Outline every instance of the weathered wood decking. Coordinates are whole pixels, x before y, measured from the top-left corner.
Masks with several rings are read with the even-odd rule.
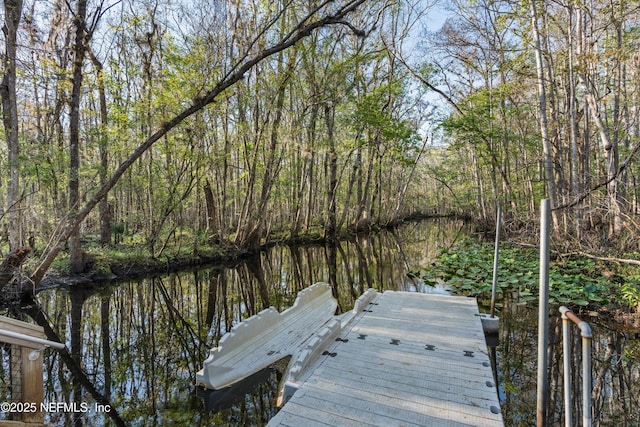
[[[269,426],[427,426],[502,426],[503,422],[476,301],[472,298],[389,291],[376,297],[364,312],[349,323],[339,336],[300,380],[299,389],[270,422]]]

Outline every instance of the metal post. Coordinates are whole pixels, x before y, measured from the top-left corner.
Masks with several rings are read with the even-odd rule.
[[[571,391],[571,331],[569,321],[561,307],[562,317],[563,345],[563,380],[564,396],[565,418],[565,427],[573,427],[572,410],[573,405]]]
[[[495,307],[497,288],[498,263],[499,259],[500,232],[502,216],[502,211],[500,206],[498,206],[497,209],[496,230],[495,237],[494,260],[493,267],[492,288],[492,292],[490,312],[490,317],[493,318],[495,313]]]
[[[592,331],[590,325],[586,322],[581,320],[572,312],[567,308],[563,306],[559,308],[563,319],[563,343],[567,341],[568,331],[568,326],[565,328],[565,323],[568,324],[569,319],[576,324],[581,331],[582,341],[582,358],[583,370],[582,374],[583,378],[582,394],[583,412],[583,427],[592,427],[592,419],[591,396],[592,391],[591,360],[591,349]],[[570,394],[567,398],[567,389],[570,393],[570,371],[571,367],[567,365],[567,351],[565,347],[565,364],[564,368],[565,382],[565,420],[571,420],[571,415],[572,405]],[[566,427],[571,425],[571,421],[565,421]]]
[[[592,389],[591,366],[591,344],[592,336],[590,327],[585,321],[578,325],[581,329],[582,341],[583,371],[583,427],[592,427],[592,422],[591,397]]]
[[[538,341],[538,359],[537,382],[537,412],[536,423],[537,427],[547,427],[546,415],[548,396],[548,377],[547,373],[548,359],[547,351],[548,343],[548,311],[549,299],[548,295],[549,287],[549,234],[550,212],[550,203],[548,199],[542,199],[541,205],[540,257],[539,278],[539,306]]]

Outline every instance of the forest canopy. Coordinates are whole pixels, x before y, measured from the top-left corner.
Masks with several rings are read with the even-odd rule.
[[[639,15],[636,2],[456,1],[435,4],[425,1],[260,1],[4,0],[2,44],[2,131],[0,137],[0,248],[4,257],[32,247],[27,274],[37,285],[60,252],[68,255],[69,272],[82,272],[90,261],[91,246],[143,248],[151,259],[183,247],[194,254],[211,247],[253,250],[270,241],[328,237],[389,225],[417,214],[466,214],[489,223],[498,204],[505,208],[508,227],[531,231],[540,198],[551,199],[556,231],[583,243],[637,250],[638,212],[636,183],[640,96]]]

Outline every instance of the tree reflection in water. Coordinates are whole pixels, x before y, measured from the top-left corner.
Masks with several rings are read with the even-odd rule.
[[[238,389],[215,394],[197,392],[194,386],[196,372],[201,368],[210,348],[215,347],[220,337],[238,322],[270,305],[281,311],[289,307],[299,291],[317,281],[329,281],[339,302],[339,311],[349,310],[355,301],[367,288],[404,290],[416,288],[406,272],[432,263],[440,249],[451,246],[464,228],[460,221],[438,220],[408,224],[398,230],[338,243],[334,246],[289,247],[277,246],[232,267],[212,267],[165,276],[97,286],[90,289],[62,288],[40,292],[38,299],[52,326],[76,353],[83,369],[98,392],[106,396],[127,424],[144,426],[263,425],[277,412],[274,405],[281,367],[264,372]],[[506,425],[530,425],[535,408],[535,374],[536,321],[531,309],[507,303],[500,316],[503,322],[498,357],[501,389]],[[603,399],[594,399],[604,425],[638,425],[638,379],[639,353],[637,341],[626,341],[621,333],[598,328],[594,361],[597,372],[594,376]],[[57,353],[47,350],[45,361],[45,402],[94,401],[91,393],[74,385],[73,377]],[[554,382],[552,400],[554,422],[561,420],[561,383]],[[108,422],[105,414],[90,412],[79,416],[83,425],[100,426]],[[50,425],[68,425],[70,418],[63,414],[49,414]],[[552,351],[553,373],[559,372],[561,360],[560,348],[554,345]],[[559,345],[558,325],[553,324],[553,341]]]
[[[361,293],[371,286],[378,290],[407,288],[412,285],[406,274],[409,269],[432,261],[442,247],[449,247],[460,235],[464,227],[461,221],[439,220],[408,224],[394,232],[384,232],[337,243],[331,246],[274,247],[232,267],[211,267],[182,273],[105,285],[54,289],[41,292],[37,297],[54,330],[67,341],[73,359],[80,364],[97,391],[107,398],[125,422],[134,425],[264,425],[275,412],[274,403],[280,371],[272,369],[259,381],[242,390],[212,397],[228,404],[226,408],[216,407],[214,411],[205,410],[205,399],[197,396],[194,386],[196,371],[201,368],[208,352],[233,325],[271,305],[281,311],[292,305],[298,292],[317,281],[329,281],[339,302],[339,311],[349,310]],[[94,397],[74,379],[56,353],[48,350],[45,362],[45,402],[92,402]],[[91,412],[82,414],[48,414],[50,425],[104,425],[107,416]]]
[[[629,427],[640,425],[640,341],[637,333],[621,330],[615,326],[596,317],[589,317],[587,312],[582,317],[591,324],[593,332],[592,349],[593,402],[594,426]],[[500,396],[505,425],[512,426],[532,426],[536,417],[537,340],[537,308],[518,304],[517,299],[505,302],[501,315],[500,345],[498,349],[498,369],[500,388]],[[550,313],[549,342],[550,390],[549,403],[550,407],[548,425],[564,425],[564,412],[562,370],[563,357],[562,350],[562,321],[559,313],[557,309]],[[574,425],[582,425],[582,389],[581,364],[582,340],[579,332],[575,327],[572,331],[572,370],[571,381],[574,398],[572,410]]]

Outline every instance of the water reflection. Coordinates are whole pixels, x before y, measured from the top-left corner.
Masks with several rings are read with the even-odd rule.
[[[194,386],[196,371],[201,368],[209,350],[235,324],[269,306],[282,311],[291,305],[299,291],[317,281],[330,282],[341,312],[351,309],[356,299],[368,288],[406,290],[420,285],[407,278],[408,270],[432,262],[440,249],[450,246],[465,233],[463,222],[454,220],[439,220],[421,223],[410,223],[398,230],[342,242],[329,246],[294,247],[276,246],[231,268],[215,267],[87,289],[65,288],[43,291],[37,297],[49,321],[71,350],[71,358],[80,365],[99,393],[107,397],[121,418],[129,425],[159,426],[180,425],[264,425],[275,413],[274,403],[279,374],[277,370],[268,371],[264,378],[237,394],[218,395],[216,399],[231,406],[208,411],[214,404],[197,396]],[[50,352],[45,361],[45,402],[93,402],[94,397],[79,385],[56,353]],[[102,413],[89,412],[77,414],[48,414],[49,425],[104,425],[108,417]]]
[[[640,344],[634,333],[626,332],[597,317],[588,317],[586,313],[582,318],[591,324],[593,332],[592,362],[593,366],[593,412],[594,426],[621,426],[640,426]],[[537,347],[537,308],[519,305],[516,301],[507,301],[501,314],[500,343],[498,350],[498,370],[503,417],[507,426],[530,426],[535,424],[536,410]],[[550,389],[548,417],[548,426],[564,425],[564,411],[562,373],[562,322],[558,311],[553,311],[550,318],[549,379]],[[582,380],[580,372],[582,344],[580,334],[574,330],[571,341],[572,353],[572,388],[574,397],[572,410],[574,425],[581,425],[582,402],[580,397]]]
[[[368,288],[427,291],[424,285],[407,277],[407,271],[430,264],[441,248],[450,246],[466,232],[461,221],[439,220],[408,224],[397,231],[359,238],[329,247],[275,247],[232,268],[214,267],[165,276],[86,288],[64,288],[44,291],[37,296],[44,313],[28,312],[32,316],[45,315],[38,322],[48,323],[72,352],[67,357],[47,349],[45,360],[45,402],[88,402],[91,408],[98,395],[108,399],[118,417],[100,412],[47,414],[47,424],[52,426],[123,424],[135,426],[264,425],[275,413],[276,388],[281,374],[278,369],[271,369],[241,386],[241,391],[199,395],[194,387],[196,371],[201,368],[209,350],[236,323],[270,305],[281,311],[289,307],[300,290],[317,281],[330,282],[341,311],[349,310],[358,296]],[[590,320],[594,327],[594,370],[596,426],[640,426],[640,346],[636,335]],[[502,409],[506,426],[531,426],[535,418],[536,402],[536,380],[537,317],[534,309],[510,301],[503,304],[497,358]],[[551,326],[551,425],[562,423],[561,340],[559,318],[555,317]],[[579,357],[580,337],[574,336],[574,357]],[[576,371],[573,383],[578,397],[580,382]],[[573,409],[578,415],[581,403],[578,398]]]

